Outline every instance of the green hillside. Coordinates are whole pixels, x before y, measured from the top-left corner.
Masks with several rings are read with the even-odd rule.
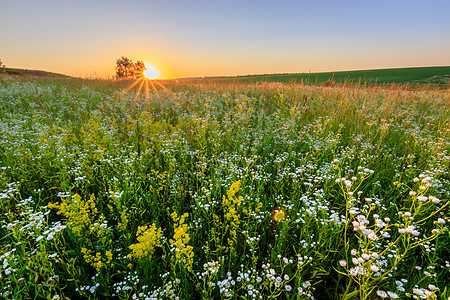
[[[386,84],[392,83],[399,84],[420,84],[445,85],[449,83],[450,79],[450,66],[442,66],[438,67],[423,67],[405,68],[385,69],[363,70],[335,72],[313,73],[281,74],[255,75],[224,78],[217,78],[214,80],[224,81],[247,82],[262,82],[266,81],[275,82],[285,82],[289,83],[294,82],[317,83],[332,82],[341,83],[346,82],[375,84],[373,83]]]
[[[21,76],[29,77],[50,78],[70,78],[72,77],[63,74],[44,71],[42,70],[30,70],[26,69],[10,68],[5,68],[1,70],[1,73],[7,76],[11,76],[15,77],[18,76],[23,77]]]

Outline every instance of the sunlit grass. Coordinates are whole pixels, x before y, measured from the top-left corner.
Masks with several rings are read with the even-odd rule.
[[[449,94],[444,92],[375,87],[310,86],[291,84],[228,84],[150,80],[126,81],[13,81],[0,82],[0,276],[0,294],[7,299],[39,298],[200,299],[269,299],[365,299],[406,297],[447,299],[450,262],[449,213]]]

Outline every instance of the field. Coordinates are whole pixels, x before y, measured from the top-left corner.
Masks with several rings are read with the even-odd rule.
[[[7,299],[297,299],[376,299],[380,298],[443,299],[450,297],[449,171],[450,159],[450,94],[443,90],[413,90],[399,87],[325,86],[273,83],[240,83],[151,81],[138,93],[139,84],[127,90],[132,83],[127,81],[61,80],[15,80],[0,80],[0,297]]]
[[[330,85],[338,83],[339,84],[347,83],[365,85],[381,84],[386,85],[392,84],[413,85],[428,85],[434,87],[448,87],[450,80],[450,66],[441,66],[439,67],[422,67],[406,68],[384,69],[363,70],[349,71],[314,73],[282,74],[256,75],[217,79],[221,81],[250,82],[273,82],[271,81],[290,83],[311,83],[309,84],[324,83]]]

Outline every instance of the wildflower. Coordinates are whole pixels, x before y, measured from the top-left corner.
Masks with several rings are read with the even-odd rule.
[[[440,201],[439,199],[435,197],[430,195],[429,198],[432,202],[437,204],[441,202]]]
[[[185,218],[189,217],[188,216],[188,212],[179,217],[175,211],[170,215],[175,223],[174,228],[174,234],[173,238],[169,241],[172,247],[176,250],[175,255],[175,260],[182,262],[185,266],[187,270],[191,270],[193,262],[193,247],[186,244],[190,241],[190,237],[188,232],[189,228],[185,222]]]
[[[286,291],[290,292],[292,289],[293,288],[289,285],[285,285],[285,287]]]
[[[435,286],[431,284],[430,285],[429,283],[428,288],[432,291],[436,290],[436,286]]]
[[[161,228],[157,229],[155,224],[152,224],[150,227],[146,226],[139,226],[136,234],[138,243],[130,245],[129,247],[132,251],[131,255],[139,260],[143,257],[152,255],[155,247],[159,247],[162,243],[160,241],[163,235]]]
[[[409,226],[405,228],[405,232],[410,234],[413,232],[414,228],[411,226]]]
[[[376,219],[376,226],[380,228],[384,228],[386,226],[386,222],[385,224],[381,219]]]
[[[431,183],[429,182],[433,179],[430,177],[426,177],[421,180],[425,183]]]
[[[428,198],[424,196],[419,196],[418,195],[417,200],[424,202],[428,200]]]
[[[388,238],[390,238],[390,236],[389,232],[385,231],[382,231],[382,233],[383,237]]]
[[[375,293],[380,297],[383,298],[387,298],[388,296],[388,295],[385,291],[381,290],[379,290]]]
[[[378,272],[379,271],[379,267],[375,265],[371,265],[371,270],[374,272]]]
[[[354,256],[357,254],[356,250],[354,249],[351,250],[351,255]]]
[[[272,220],[279,222],[284,219],[285,215],[283,208],[279,207],[277,207],[272,211],[271,216]]]
[[[375,232],[372,231],[368,234],[368,238],[371,240],[377,240],[378,238],[375,233]]]
[[[344,260],[340,260],[339,263],[342,267],[345,267],[347,264],[348,263]]]
[[[440,224],[445,224],[446,222],[444,219],[440,218],[438,218],[437,222]]]
[[[415,288],[413,288],[413,293],[421,297],[423,296],[427,296],[426,295],[423,289]]]
[[[370,259],[370,255],[366,253],[364,253],[361,255],[364,260],[369,260]]]
[[[388,291],[387,292],[388,296],[393,299],[396,299],[400,297],[395,293]]]
[[[358,270],[357,272],[356,268],[352,268],[349,270],[349,274],[352,276],[357,276],[358,274]]]

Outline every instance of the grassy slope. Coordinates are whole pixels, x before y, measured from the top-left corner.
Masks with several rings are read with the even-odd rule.
[[[26,69],[8,68],[3,69],[5,70],[0,70],[7,76],[23,76],[34,77],[55,78],[70,78],[72,77],[66,75],[57,73],[49,72],[41,70],[30,70]]]
[[[216,79],[220,81],[227,81],[231,80],[241,82],[256,82],[267,81],[290,82],[305,82],[309,83],[324,82],[331,80],[340,83],[348,81],[356,83],[358,82],[377,83],[389,83],[404,84],[408,83],[415,84],[439,84],[444,85],[448,83],[450,78],[450,66],[442,67],[424,67],[406,68],[384,69],[349,71],[335,72],[313,73],[283,74],[246,76],[230,78]]]

